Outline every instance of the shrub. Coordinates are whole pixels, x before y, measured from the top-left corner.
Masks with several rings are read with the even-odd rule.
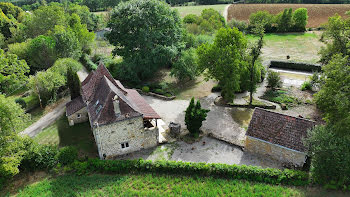
[[[199,74],[198,71],[197,57],[195,49],[191,48],[190,49],[182,51],[180,55],[181,55],[173,65],[170,75],[176,77],[179,81],[194,80],[197,76]]]
[[[88,161],[82,162],[75,161],[72,166],[72,169],[79,174],[83,174],[88,172],[111,173],[120,173],[143,172],[158,173],[175,174],[201,176],[213,176],[222,178],[241,179],[249,181],[253,181],[271,184],[276,184],[293,185],[297,186],[306,185],[309,183],[308,177],[308,173],[300,171],[291,170],[287,169],[283,170],[268,168],[264,169],[254,166],[234,165],[209,163],[196,163],[177,161],[164,161],[134,160],[109,160],[89,159]]]
[[[16,101],[15,102],[20,105],[23,109],[26,109],[27,105],[24,99],[22,98],[18,98],[14,100]]]
[[[32,170],[41,169],[49,169],[53,167],[58,163],[57,156],[58,151],[56,147],[47,145],[43,145],[33,142],[23,157],[20,167],[24,169]]]
[[[282,80],[281,82],[280,74],[278,72],[270,71],[269,70],[267,79],[268,81],[268,86],[269,86],[273,89],[271,90],[275,90],[275,88],[283,86],[282,85]]]
[[[164,90],[160,89],[156,89],[155,88],[154,93],[161,94],[161,95],[165,94]]]
[[[68,146],[60,149],[58,153],[58,162],[64,165],[70,164],[74,162],[78,157],[78,152],[76,148],[74,147]]]
[[[142,86],[142,91],[146,93],[147,93],[151,90],[150,89],[148,86],[144,86],[143,88]]]
[[[212,89],[211,92],[220,92],[222,89],[220,85],[219,84],[215,85]]]
[[[270,63],[270,67],[272,68],[276,68],[291,69],[303,71],[312,72],[320,72],[322,67],[320,66],[322,65],[315,64],[311,64],[298,62],[280,61],[271,61]]]
[[[200,17],[194,14],[190,14],[186,15],[183,19],[183,22],[189,24],[193,23],[198,24],[200,21]]]
[[[234,27],[238,29],[239,31],[246,32],[248,29],[248,23],[244,21],[240,21],[235,19],[231,19],[231,21],[229,21],[228,25],[230,28],[234,28]]]
[[[306,81],[302,84],[301,89],[303,91],[308,90],[312,90],[312,86],[310,81]]]
[[[206,119],[208,111],[210,110],[202,109],[201,106],[200,101],[197,101],[197,103],[195,105],[194,98],[192,98],[188,107],[186,110],[185,115],[185,123],[189,131],[193,136],[197,136],[199,134],[199,130],[202,125],[202,122]]]
[[[91,60],[87,54],[83,54],[80,59],[80,61],[85,67],[87,69],[90,71],[95,70],[97,69],[97,65],[91,61]]]

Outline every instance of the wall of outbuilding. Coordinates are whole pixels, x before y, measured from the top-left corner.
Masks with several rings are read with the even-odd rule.
[[[88,115],[86,107],[83,108],[78,111],[67,117],[68,119],[69,125],[72,126],[75,124],[76,124],[88,121],[89,118]],[[78,115],[80,114],[80,119]]]

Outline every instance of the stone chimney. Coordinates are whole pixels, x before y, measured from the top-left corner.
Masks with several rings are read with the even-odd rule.
[[[115,111],[116,116],[119,116],[121,113],[119,103],[119,98],[116,94],[113,99],[114,113]]]

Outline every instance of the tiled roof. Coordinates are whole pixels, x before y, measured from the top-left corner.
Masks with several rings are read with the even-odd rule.
[[[86,107],[86,105],[83,101],[81,96],[78,97],[72,100],[66,104],[66,116],[70,116],[71,115],[78,111],[84,107]]]
[[[146,101],[136,90],[130,89],[126,89],[128,93],[126,95],[128,99],[129,100],[136,105],[136,107],[140,113],[142,113],[144,118],[147,119],[159,119],[161,118]]]
[[[246,135],[260,139],[271,143],[276,144],[295,150],[302,152],[306,152],[307,150],[303,143],[303,138],[307,137],[307,130],[315,126],[315,122],[301,118],[295,117],[290,116],[278,113],[269,111],[259,108],[255,108],[254,112],[247,131]]]

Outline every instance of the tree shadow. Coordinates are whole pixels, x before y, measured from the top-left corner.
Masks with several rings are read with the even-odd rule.
[[[97,147],[94,138],[93,133],[88,122],[77,124],[73,126],[69,126],[68,121],[66,116],[64,116],[58,120],[56,124],[57,124],[58,133],[59,137],[59,147],[70,146],[74,146],[79,149],[79,154],[82,155],[90,157],[96,157],[98,156]]]

